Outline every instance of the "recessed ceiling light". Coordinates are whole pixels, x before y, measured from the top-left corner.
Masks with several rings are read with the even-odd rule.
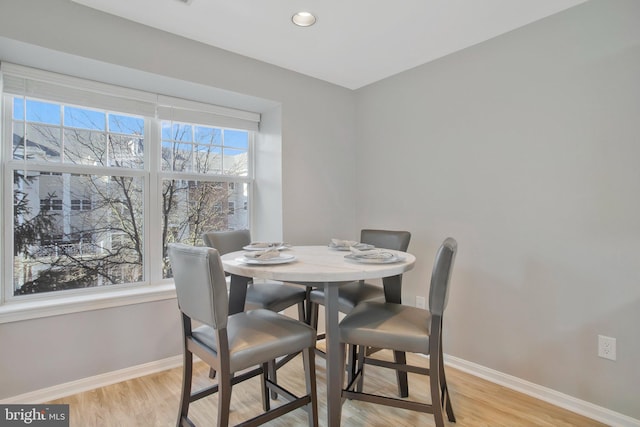
[[[316,17],[312,13],[308,12],[298,12],[292,16],[292,21],[295,25],[303,27],[307,27],[313,25],[316,21]]]

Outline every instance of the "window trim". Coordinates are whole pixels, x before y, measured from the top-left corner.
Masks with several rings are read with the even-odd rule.
[[[146,92],[105,83],[98,82],[2,62],[0,66],[0,102],[3,107],[1,120],[5,124],[6,115],[12,116],[7,100],[8,94],[47,99],[63,104],[67,103],[77,105],[78,101],[68,101],[62,88],[67,87],[88,93],[89,102],[85,106],[98,108],[118,109],[101,105],[102,102],[115,102],[121,99],[131,98],[130,103],[156,104],[156,114],[151,116],[131,111],[127,108],[120,111],[152,118],[145,121],[150,141],[161,141],[157,124],[162,120],[158,113],[160,106],[167,112],[185,114],[193,113],[198,117],[213,118],[215,127],[243,129],[258,133],[261,114]],[[171,279],[162,279],[158,272],[152,272],[150,263],[145,263],[145,281],[134,284],[112,285],[107,288],[93,289],[69,290],[60,295],[55,292],[20,296],[20,298],[9,298],[7,288],[14,288],[5,279],[11,274],[2,274],[0,290],[0,324],[4,323],[141,303],[175,298],[175,288]],[[147,210],[161,204],[161,198],[156,196],[164,174],[159,168],[159,160],[154,157],[152,150],[145,150],[145,169],[139,170],[108,168],[112,174],[138,176],[143,175],[147,176],[144,200]],[[6,245],[13,222],[12,217],[6,218],[8,210],[4,208],[0,214],[5,225],[0,248],[0,257],[3,265],[12,265],[13,253]],[[233,181],[248,183],[249,199],[253,196],[255,142],[257,134],[252,134],[247,154],[252,161],[249,167],[249,176],[234,177]],[[53,173],[71,173],[66,166],[48,162],[41,165],[32,164]],[[13,192],[10,184],[6,183],[2,188],[2,199],[5,206],[13,206]],[[149,237],[149,231],[157,229],[159,218],[152,216],[145,219],[144,232]],[[3,148],[0,157],[1,172],[3,177],[8,173],[6,169],[13,159],[7,157],[7,151]],[[6,91],[7,83],[15,84],[16,78],[24,83],[25,93],[16,93],[16,89]],[[150,238],[145,238],[145,252],[152,258],[156,251],[161,255],[161,248],[151,247]],[[37,93],[38,87],[48,87],[55,96],[49,97]],[[11,137],[11,126],[0,126],[4,140]],[[42,84],[27,88],[31,79]],[[102,173],[93,167],[86,170],[91,174]],[[247,220],[249,225],[253,222],[250,207]],[[229,177],[215,176],[220,181],[230,181]],[[196,108],[205,108],[198,116]]]
[[[47,298],[38,298],[34,295],[19,301],[5,301],[0,306],[0,324],[48,317],[129,305],[172,299],[176,298],[175,286],[172,280],[166,280],[162,283],[139,285],[114,285],[114,289],[103,289],[99,292],[90,292],[80,295],[76,294],[56,295],[52,293],[47,293]]]

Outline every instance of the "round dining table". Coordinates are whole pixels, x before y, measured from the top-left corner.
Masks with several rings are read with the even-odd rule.
[[[230,313],[243,312],[247,285],[253,278],[282,281],[307,286],[324,288],[326,346],[327,426],[339,426],[341,413],[341,396],[344,368],[339,343],[338,287],[351,281],[382,279],[385,290],[386,299],[391,302],[400,303],[401,274],[413,268],[416,260],[414,255],[405,252],[386,250],[383,251],[393,253],[393,257],[385,259],[354,259],[349,252],[332,249],[327,246],[292,246],[281,251],[281,255],[276,259],[261,261],[245,257],[246,250],[224,254],[221,258],[225,271],[231,274],[230,299]]]

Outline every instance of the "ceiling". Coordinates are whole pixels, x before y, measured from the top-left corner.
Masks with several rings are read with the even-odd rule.
[[[584,2],[585,0],[279,0],[187,0],[187,4],[181,0],[71,0],[77,3],[191,39],[288,69],[351,89],[358,88],[489,39]],[[311,27],[303,28],[292,25],[291,16],[302,9],[317,15],[317,23]]]

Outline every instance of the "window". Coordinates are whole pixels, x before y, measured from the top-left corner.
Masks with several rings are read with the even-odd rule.
[[[223,210],[223,205],[230,199],[246,200],[248,196],[247,182],[221,181],[221,177],[228,179],[240,179],[249,176],[249,132],[164,120],[161,122],[162,134],[162,161],[161,172],[163,203],[163,222],[162,226],[165,243],[176,241],[194,243],[199,242],[201,234],[210,230],[223,230],[248,227],[248,217],[236,218],[232,215],[231,209]],[[170,277],[169,266],[165,246],[163,273],[163,277]]]
[[[79,200],[75,199],[77,200],[71,200],[71,210],[77,210],[90,211],[92,208],[91,200]]]
[[[96,83],[3,63],[3,153],[5,196],[2,214],[6,225],[3,254],[13,246],[13,257],[3,257],[4,300],[25,298],[25,295],[79,289],[94,292],[105,286],[136,286],[156,283],[171,276],[166,249],[168,242],[199,244],[204,231],[249,228],[248,214],[238,215],[235,203],[250,204],[252,178],[251,157],[254,133],[259,115]]]
[[[61,211],[62,209],[62,200],[58,199],[46,198],[48,199],[41,199],[40,202],[40,209],[42,212],[57,211]]]

